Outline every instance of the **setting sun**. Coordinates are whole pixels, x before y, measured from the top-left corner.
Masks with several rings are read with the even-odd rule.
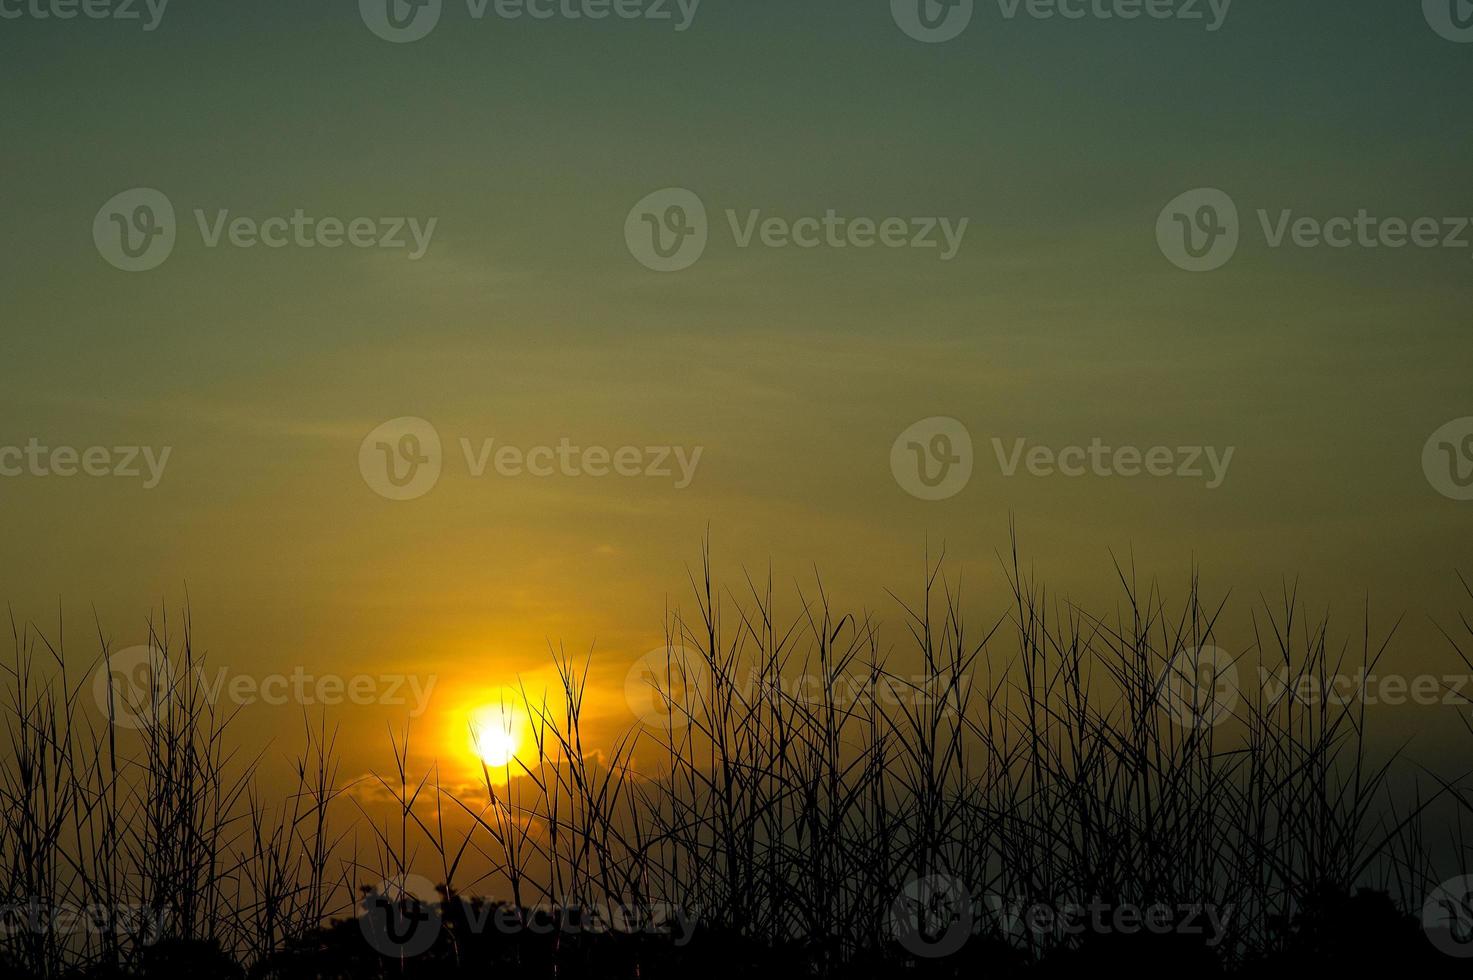
[[[475,755],[487,766],[497,768],[508,766],[515,757],[519,741],[517,729],[518,723],[516,712],[504,705],[493,705],[477,709],[472,713],[470,721],[471,747]]]

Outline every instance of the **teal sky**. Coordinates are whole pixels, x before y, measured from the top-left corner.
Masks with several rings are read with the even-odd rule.
[[[21,617],[49,621],[59,600],[86,627],[92,606],[120,644],[141,643],[145,610],[188,591],[213,656],[253,668],[409,663],[456,678],[540,667],[548,639],[601,650],[609,678],[660,640],[660,616],[709,526],[724,568],[773,563],[783,581],[820,567],[853,604],[878,607],[919,579],[923,552],[944,541],[986,611],[1003,609],[995,558],[1013,514],[1042,575],[1087,602],[1111,594],[1110,548],[1177,582],[1194,560],[1244,601],[1300,575],[1314,601],[1352,614],[1367,592],[1388,618],[1408,610],[1407,663],[1442,663],[1430,620],[1454,618],[1473,505],[1439,496],[1422,470],[1422,445],[1440,425],[1473,414],[1473,249],[1269,249],[1257,227],[1257,209],[1317,215],[1473,216],[1467,107],[1473,47],[1439,38],[1413,0],[1236,0],[1221,31],[1181,22],[1008,21],[985,2],[962,37],[934,46],[907,38],[881,0],[704,0],[688,32],[664,23],[472,20],[453,2],[428,38],[396,46],[370,34],[353,2],[171,2],[157,31],[119,22],[0,20],[4,321],[0,363],[0,444],[172,445],[170,468],[154,490],[121,479],[0,478],[7,555],[0,590]],[[404,415],[431,419],[453,455],[456,439],[704,447],[700,472],[688,489],[633,479],[470,479],[452,465],[429,497],[397,504],[374,495],[357,470],[358,445],[376,425]],[[725,229],[726,208],[795,218],[832,209],[847,215],[969,218],[965,247],[947,264],[931,252],[737,249]],[[988,440],[1237,447],[1230,478],[1214,492],[1193,481],[1001,476]],[[192,209],[245,214],[438,218],[426,257],[368,250],[204,248]],[[712,214],[712,244],[691,270],[659,276],[632,260],[622,230],[634,202],[665,186],[694,190]],[[1243,213],[1243,244],[1225,269],[1189,275],[1162,257],[1153,229],[1166,202],[1199,186],[1224,189]],[[164,191],[180,215],[179,244],[160,268],[131,275],[108,266],[92,243],[92,217],[111,196],[138,186]],[[977,446],[976,472],[964,492],[938,503],[907,496],[889,472],[890,443],[911,423],[934,415],[963,421]]]

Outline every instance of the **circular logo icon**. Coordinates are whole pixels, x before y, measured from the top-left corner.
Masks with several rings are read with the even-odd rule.
[[[644,655],[631,666],[625,677],[625,692],[627,704],[643,725],[666,730],[684,728],[697,713],[706,691],[710,690],[709,672],[705,659],[700,653],[681,647],[661,647]]]
[[[1427,22],[1437,34],[1447,40],[1459,43],[1473,43],[1473,3],[1468,0],[1423,0],[1423,9]]]
[[[923,500],[937,501],[953,497],[964,489],[971,479],[973,468],[973,448],[970,435],[966,427],[956,419],[945,417],[932,417],[915,423],[901,433],[892,445],[890,459],[892,473],[899,486],[911,495]]]
[[[359,919],[360,929],[371,948],[389,958],[400,959],[419,955],[429,950],[437,937],[441,926],[436,889],[428,879],[414,874],[404,874],[384,881],[369,891],[363,901],[363,912]]]
[[[974,0],[891,0],[892,15],[897,25],[909,36],[916,40],[927,43],[942,43],[956,38],[967,29],[974,15]]]
[[[162,192],[149,188],[135,188],[117,194],[103,205],[94,218],[93,237],[97,249],[104,259],[118,269],[129,272],[149,271],[162,264],[172,252],[176,238],[175,212],[171,202]]]
[[[1440,494],[1453,500],[1464,501],[1473,500],[1473,417],[1465,417],[1447,423],[1432,434],[1423,448],[1422,459],[1424,471],[1429,482]]]
[[[379,495],[391,500],[404,501],[416,499],[430,492],[438,482],[442,471],[443,453],[439,434],[431,423],[419,417],[402,417],[383,423],[367,435],[361,444],[359,454],[359,468],[365,483]]]
[[[891,905],[889,921],[891,933],[902,948],[916,956],[926,958],[942,958],[958,952],[971,936],[974,926],[971,898],[964,886],[949,875],[935,874],[910,880]]]
[[[647,268],[659,272],[675,272],[689,268],[701,258],[708,244],[709,230],[707,215],[703,202],[694,192],[681,188],[666,188],[646,196],[630,211],[625,224],[626,244],[631,255]]]
[[[103,658],[93,677],[93,697],[98,708],[116,727],[135,730],[142,729],[156,719],[164,706],[170,690],[171,676],[166,654],[153,644],[125,648]]]
[[[417,41],[425,37],[437,26],[442,12],[443,0],[359,0],[360,15],[366,26],[381,39],[394,43],[407,43]]]
[[[1473,875],[1464,875],[1443,882],[1429,895],[1422,909],[1422,926],[1431,943],[1442,953],[1459,958],[1473,957]]]
[[[1173,720],[1182,727],[1194,729],[1214,726],[1230,716],[1240,697],[1239,674],[1235,661],[1225,650],[1210,646],[1184,650],[1176,656],[1166,670],[1161,686],[1163,701]]]
[[[1182,194],[1169,203],[1159,215],[1156,230],[1158,245],[1168,260],[1181,269],[1192,272],[1207,272],[1221,268],[1232,259],[1239,245],[1240,227],[1238,210],[1232,198],[1220,189],[1202,188]]]

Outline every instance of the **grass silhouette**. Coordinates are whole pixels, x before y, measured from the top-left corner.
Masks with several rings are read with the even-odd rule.
[[[691,579],[695,614],[671,613],[650,696],[660,718],[595,747],[582,734],[591,662],[553,651],[562,689],[523,699],[533,743],[503,776],[485,770],[479,792],[444,786],[437,772],[411,773],[408,734],[391,740],[392,767],[372,777],[394,815],[370,814],[338,774],[336,736],[323,720],[306,723],[293,786],[273,798],[261,790],[257,764],[231,747],[232,714],[211,703],[199,679],[190,620],[150,626],[150,642],[171,667],[124,738],[113,702],[101,721],[83,707],[93,679],[71,677],[61,641],[16,624],[4,712],[13,748],[0,768],[0,853],[5,863],[0,971],[14,977],[360,978],[365,977],[789,977],[1074,975],[1082,967],[1285,975],[1354,965],[1449,973],[1459,961],[1434,947],[1415,915],[1448,872],[1431,856],[1425,825],[1432,801],[1452,801],[1458,855],[1470,799],[1458,778],[1437,778],[1429,794],[1399,801],[1389,780],[1411,764],[1395,755],[1375,762],[1363,700],[1315,705],[1222,681],[1247,665],[1275,671],[1288,687],[1377,664],[1390,637],[1337,649],[1327,622],[1308,619],[1295,592],[1257,614],[1254,642],[1234,654],[1217,647],[1223,603],[1208,601],[1194,575],[1176,604],[1120,567],[1121,602],[1105,617],[1053,599],[1024,571],[1015,546],[1005,563],[1011,590],[1006,614],[974,628],[940,562],[930,562],[916,600],[898,601],[904,634],[890,635],[874,615],[840,612],[820,585],[797,589],[795,615],[781,616],[771,576],[718,588],[707,555]],[[1461,657],[1473,633],[1467,618],[1448,639]],[[56,910],[85,910],[93,921],[62,923]],[[410,884],[433,867],[433,896]]]

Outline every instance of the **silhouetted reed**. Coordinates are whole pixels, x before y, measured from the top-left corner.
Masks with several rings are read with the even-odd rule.
[[[819,582],[800,589],[784,614],[770,575],[719,588],[707,557],[693,579],[694,614],[670,613],[665,656],[650,669],[656,716],[597,746],[584,739],[591,660],[553,651],[560,689],[521,693],[533,740],[500,774],[483,767],[479,790],[444,785],[438,769],[412,773],[408,732],[391,740],[393,766],[372,777],[390,808],[348,807],[326,722],[307,723],[294,789],[274,804],[258,789],[257,760],[233,756],[229,724],[200,690],[187,618],[178,637],[151,628],[150,641],[173,668],[132,733],[90,721],[60,646],[18,626],[6,708],[13,746],[0,775],[0,839],[7,903],[142,910],[148,930],[6,930],[0,948],[11,971],[37,977],[246,970],[258,978],[479,975],[489,967],[514,976],[862,975],[908,969],[931,975],[1050,973],[1103,964],[1260,973],[1356,958],[1368,934],[1418,969],[1446,967],[1409,916],[1444,874],[1426,841],[1428,806],[1440,799],[1467,815],[1473,803],[1456,773],[1403,800],[1389,786],[1399,760],[1370,742],[1364,699],[1306,701],[1281,692],[1379,663],[1391,638],[1362,627],[1353,646],[1335,641],[1327,620],[1309,620],[1295,591],[1255,612],[1251,639],[1235,648],[1218,636],[1225,600],[1210,600],[1193,574],[1176,601],[1120,566],[1121,602],[1104,616],[1051,596],[1025,570],[1014,549],[1004,562],[1010,586],[1006,612],[975,625],[941,561],[929,562],[916,599],[898,602],[899,628],[835,607]],[[346,916],[376,906],[435,922],[428,949],[381,948]],[[1064,927],[1059,912],[1160,914],[1160,931]],[[1261,667],[1277,678],[1278,693],[1230,679]],[[1466,663],[1473,622],[1447,637]],[[415,895],[407,884],[417,874],[435,879],[436,896]],[[1456,854],[1468,853],[1455,817]]]

